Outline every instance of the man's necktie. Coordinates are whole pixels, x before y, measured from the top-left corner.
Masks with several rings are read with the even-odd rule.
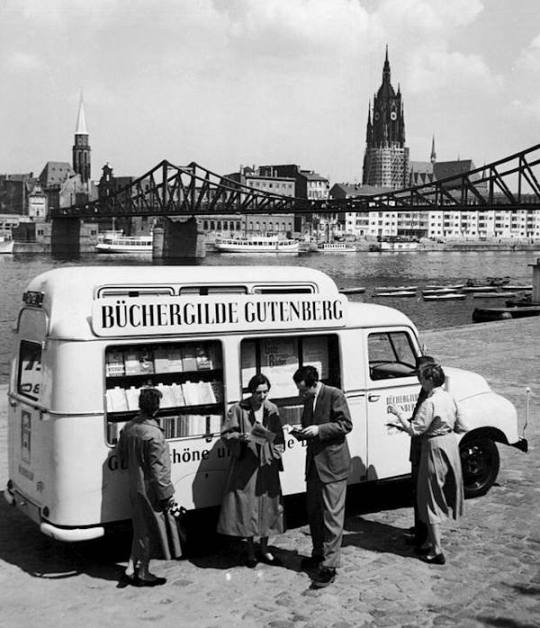
[[[310,398],[305,402],[304,409],[304,422],[305,426],[313,425],[313,406],[314,398]]]

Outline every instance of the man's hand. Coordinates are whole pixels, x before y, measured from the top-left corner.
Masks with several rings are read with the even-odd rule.
[[[317,425],[311,425],[302,429],[301,433],[304,438],[308,439],[316,437],[319,433],[319,426]]]

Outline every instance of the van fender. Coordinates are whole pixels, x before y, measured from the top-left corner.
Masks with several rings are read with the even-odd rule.
[[[518,446],[521,441],[518,432],[518,425],[517,412],[512,402],[492,391],[480,393],[457,401],[465,424],[470,429],[462,437],[470,436],[472,432],[504,444]]]

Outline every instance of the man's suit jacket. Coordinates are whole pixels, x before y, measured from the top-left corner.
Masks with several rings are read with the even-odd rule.
[[[344,393],[339,389],[322,384],[316,399],[316,404],[312,420],[308,423],[306,412],[306,404],[313,404],[312,398],[305,402],[301,426],[306,427],[311,424],[320,426],[318,436],[307,440],[306,465],[306,478],[308,477],[311,465],[315,464],[321,482],[328,483],[346,479],[350,471],[351,458],[346,438],[346,434],[352,430],[352,423],[349,409]]]

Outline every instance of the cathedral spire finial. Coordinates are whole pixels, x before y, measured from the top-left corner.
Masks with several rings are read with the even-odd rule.
[[[384,61],[383,72],[383,83],[385,80],[390,83],[390,74],[391,74],[389,61],[388,56],[388,44],[386,44],[385,63]]]
[[[436,161],[436,157],[435,144],[434,134],[433,133],[432,140],[432,144],[430,160],[433,165]]]
[[[81,89],[79,108],[76,129],[75,133],[78,135],[88,135],[86,124],[84,108],[83,93]]]

